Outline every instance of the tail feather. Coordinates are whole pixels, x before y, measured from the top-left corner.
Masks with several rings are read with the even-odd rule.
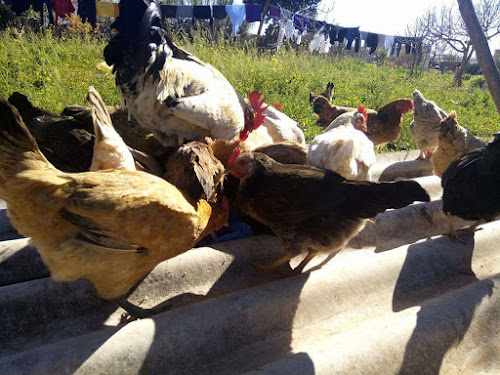
[[[38,160],[49,163],[39,149],[35,139],[31,134],[22,119],[17,109],[5,100],[0,100],[0,173],[3,181],[6,171],[17,164],[24,159],[31,159]]]
[[[416,181],[403,181],[383,183],[378,183],[355,181],[345,181],[349,185],[349,191],[352,195],[349,200],[354,205],[358,206],[356,213],[359,217],[368,218],[373,217],[382,212],[388,209],[395,209],[402,208],[416,201],[425,202],[429,202],[430,198],[427,192]]]

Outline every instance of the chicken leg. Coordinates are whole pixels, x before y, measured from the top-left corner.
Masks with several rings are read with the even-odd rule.
[[[283,264],[289,262],[292,258],[293,257],[289,254],[288,254],[273,263],[268,265],[264,264],[260,264],[255,262],[252,260],[249,261],[252,265],[264,271],[273,271],[277,269]]]

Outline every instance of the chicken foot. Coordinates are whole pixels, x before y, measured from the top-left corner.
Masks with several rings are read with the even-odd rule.
[[[447,218],[450,230],[449,234],[448,235],[449,237],[457,240],[462,243],[465,243],[462,239],[458,237],[457,232],[454,228],[453,223],[453,219],[452,214],[448,212],[447,214]],[[471,225],[459,231],[472,236],[476,233],[474,232],[478,230],[477,227],[487,222],[486,220],[482,219],[480,219]]]
[[[286,276],[292,276],[300,274],[308,263],[318,254],[316,251],[309,251],[307,256],[303,259],[299,265],[285,275]]]
[[[276,270],[282,265],[285,263],[289,262],[292,258],[293,257],[289,254],[288,254],[273,263],[268,265],[264,264],[260,264],[252,260],[249,261],[253,266],[263,271],[272,271]]]
[[[133,319],[143,319],[152,316],[155,312],[151,309],[145,309],[135,305],[128,301],[127,296],[122,296],[124,297],[120,297],[112,299],[108,299],[108,301],[121,308],[125,310],[129,316]]]

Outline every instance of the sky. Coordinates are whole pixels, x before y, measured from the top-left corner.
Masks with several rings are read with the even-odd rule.
[[[381,34],[394,35],[404,35],[407,24],[412,24],[414,20],[428,9],[432,7],[436,7],[440,9],[442,5],[452,6],[454,3],[457,8],[456,0],[345,0],[324,0],[319,4],[318,11],[318,18],[323,20],[326,15],[328,17],[327,22],[334,23],[346,27],[355,27],[359,26],[362,31],[367,31]],[[500,49],[500,38],[497,38],[490,43],[490,49]],[[332,3],[334,3],[332,10],[328,16],[324,13],[332,7]]]

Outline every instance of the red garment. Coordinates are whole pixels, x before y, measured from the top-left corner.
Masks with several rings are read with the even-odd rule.
[[[70,15],[74,13],[75,9],[71,0],[52,0],[52,5],[53,9],[58,17],[64,18],[67,16],[65,15]]]

